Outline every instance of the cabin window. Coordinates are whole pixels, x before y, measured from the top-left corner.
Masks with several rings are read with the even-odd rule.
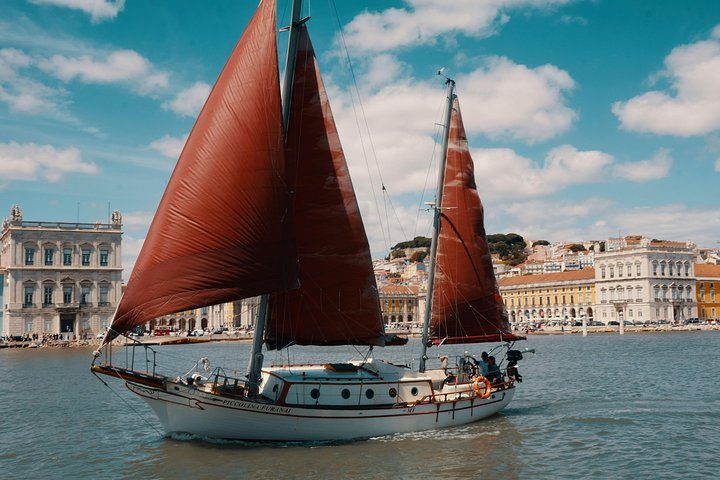
[[[315,388],[313,388],[310,392],[310,394],[311,398],[316,399],[318,399],[320,395],[320,393],[319,389]]]
[[[341,391],[341,395],[343,399],[349,399],[351,394],[350,393],[349,389],[344,389]]]
[[[413,387],[411,390],[411,394],[414,396],[417,396],[418,394],[418,389],[417,387]]]
[[[397,395],[397,390],[394,388],[390,388],[388,393],[391,398],[395,398]]]
[[[365,391],[365,395],[368,399],[372,399],[374,396],[374,392],[372,389],[368,389]]]

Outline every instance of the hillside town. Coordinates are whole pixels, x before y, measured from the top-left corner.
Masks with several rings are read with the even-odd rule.
[[[716,324],[720,316],[720,251],[716,248],[701,248],[693,243],[652,239],[641,235],[573,242],[530,241],[512,233],[488,236],[493,268],[513,329],[528,331],[549,327],[573,327],[584,321],[589,325],[672,325],[694,323]],[[123,291],[121,251],[122,235],[122,214],[113,211],[107,223],[25,221],[20,206],[14,205],[3,222],[0,237],[0,335],[5,339],[30,340],[86,340],[100,337],[106,332]],[[389,331],[417,333],[423,320],[426,305],[429,239],[418,237],[393,246],[387,257],[373,262],[379,292],[383,319]],[[259,303],[257,297],[244,300],[179,312],[152,320],[140,332],[180,335],[200,335],[225,332],[247,333],[253,329]]]

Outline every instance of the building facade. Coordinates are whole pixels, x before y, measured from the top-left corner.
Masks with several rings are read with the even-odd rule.
[[[591,321],[594,317],[595,287],[595,274],[592,268],[544,274],[501,278],[498,283],[501,295],[508,312],[511,322],[516,323],[528,322],[545,323],[553,321],[574,322],[585,318]]]
[[[698,308],[698,318],[705,321],[712,320],[716,322],[720,319],[720,265],[710,264],[695,264],[696,285]]]
[[[395,324],[405,324],[409,325],[421,321],[419,300],[420,290],[419,285],[405,285],[389,284],[381,287],[379,291],[380,301],[383,320],[386,325]]]
[[[595,278],[598,300],[596,308],[596,319],[606,324],[613,321],[680,323],[697,316],[697,302],[695,294],[694,257],[693,245],[679,242],[653,241],[647,238],[628,237],[608,240],[608,251],[595,254]]]
[[[3,335],[43,335],[62,334],[67,338],[79,338],[105,332],[121,296],[122,274],[121,252],[122,220],[119,212],[113,212],[110,224],[23,221],[21,209],[16,205],[11,210],[10,218],[3,221],[0,237],[0,264],[5,268],[7,276],[5,284]]]

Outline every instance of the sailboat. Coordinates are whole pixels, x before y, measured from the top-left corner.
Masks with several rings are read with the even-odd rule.
[[[454,82],[447,78],[443,152],[435,204],[430,275],[420,363],[416,369],[374,358],[371,348],[403,343],[397,338],[385,334],[368,241],[305,19],[301,17],[301,0],[294,0],[282,92],[278,72],[275,0],[262,0],[222,71],[193,128],[163,196],[111,326],[91,366],[91,372],[123,379],[127,388],[149,403],[166,432],[182,432],[204,437],[258,441],[326,441],[364,438],[453,426],[477,421],[501,411],[514,397],[516,382],[501,375],[492,382],[479,373],[470,354],[429,369],[427,349],[430,345],[494,342],[517,359],[519,351],[510,349],[518,337],[512,333],[493,272],[483,225],[483,210],[478,194]],[[158,373],[156,351],[136,341],[113,359],[112,341],[135,327],[164,314],[261,295],[247,376],[237,379],[220,368],[211,371],[204,360],[184,376],[168,376]],[[339,363],[263,366],[263,350],[285,349],[292,345],[351,345],[368,347],[366,358]]]

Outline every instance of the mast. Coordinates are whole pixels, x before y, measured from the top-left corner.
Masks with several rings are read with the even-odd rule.
[[[440,220],[442,213],[442,199],[444,182],[448,152],[449,134],[454,97],[455,81],[445,76],[447,88],[447,100],[444,123],[444,130],[442,150],[442,158],[439,167],[437,186],[434,205],[432,207],[434,216],[433,223],[433,234],[431,243],[430,262],[426,300],[426,307],[423,327],[422,344],[422,352],[418,372],[424,372],[426,367],[427,353],[427,346],[429,338],[429,327],[432,311],[432,301],[434,285],[436,265],[436,259],[440,226]],[[442,75],[441,71],[437,73]]]
[[[299,30],[309,18],[301,19],[302,0],[293,0],[290,26],[280,30],[289,30],[288,44],[282,88],[282,102],[283,124],[286,133],[289,124],[293,78],[297,53]],[[263,294],[260,299],[258,314],[254,330],[252,349],[248,369],[248,378],[247,393],[249,397],[258,395],[264,356],[262,350],[270,294]]]

